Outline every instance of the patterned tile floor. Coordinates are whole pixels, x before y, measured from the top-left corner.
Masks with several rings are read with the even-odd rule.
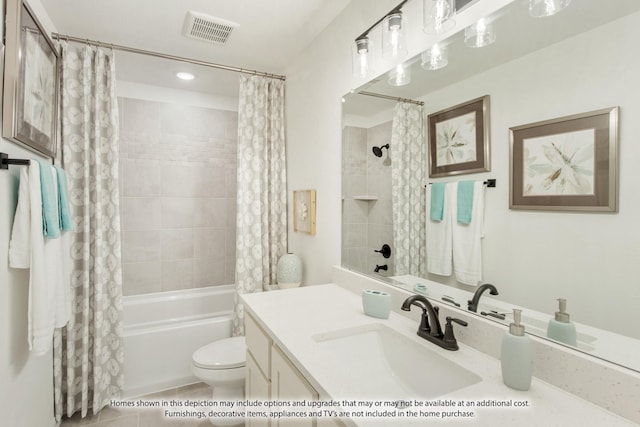
[[[106,406],[99,414],[82,419],[77,412],[72,418],[64,418],[61,427],[164,427],[212,427],[207,419],[171,419],[163,417],[163,409],[118,408]],[[172,389],[132,399],[137,400],[141,398],[146,400],[195,399],[209,399],[211,395],[211,388],[203,382],[191,385]]]

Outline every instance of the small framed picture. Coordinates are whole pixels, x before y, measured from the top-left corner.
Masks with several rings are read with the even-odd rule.
[[[24,144],[34,150],[53,158],[56,152],[59,75],[59,53],[27,3],[22,0],[6,0],[5,5],[5,50],[4,73],[3,114],[2,136],[6,138]]]
[[[488,95],[451,107],[428,116],[428,124],[430,168],[429,177],[438,177],[490,171],[489,111],[489,97]]]
[[[294,231],[308,234],[315,235],[316,231],[316,217],[315,213],[316,207],[316,190],[299,190],[293,192],[293,213],[294,219],[293,223],[294,227]]]
[[[617,212],[618,184],[618,107],[599,110],[510,128],[511,159],[510,202],[510,209],[564,211],[586,211]]]

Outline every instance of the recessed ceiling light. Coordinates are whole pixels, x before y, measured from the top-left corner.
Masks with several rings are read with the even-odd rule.
[[[186,80],[192,80],[196,77],[192,74],[187,72],[179,72],[175,74],[179,79]]]

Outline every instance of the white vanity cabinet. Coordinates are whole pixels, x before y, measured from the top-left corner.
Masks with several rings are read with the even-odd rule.
[[[318,393],[278,347],[274,345],[273,341],[248,313],[245,317],[245,330],[247,346],[247,354],[245,388],[246,399],[291,401],[296,400],[318,400]],[[312,427],[337,425],[327,419],[319,423],[315,418],[301,419],[282,418],[278,419],[269,419],[251,418],[246,421],[247,426],[256,427],[269,426],[273,427],[281,426]],[[283,407],[283,409],[296,409]]]

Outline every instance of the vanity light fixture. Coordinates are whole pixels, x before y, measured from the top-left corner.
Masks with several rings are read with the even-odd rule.
[[[383,53],[383,57],[388,60],[394,60],[401,57],[407,53],[405,42],[403,15],[401,11],[397,10],[386,16],[383,20],[382,33]]]
[[[182,80],[188,81],[191,80],[192,80],[196,77],[192,74],[187,72],[179,72],[175,74],[177,75],[175,76]]]
[[[429,49],[421,53],[421,65],[423,69],[428,70],[437,70],[445,67],[448,63],[448,48],[444,46],[437,43]]]
[[[410,67],[406,65],[401,63],[394,68],[389,73],[388,83],[393,86],[403,86],[409,84],[411,81],[411,71]]]
[[[452,18],[454,14],[454,9],[451,4],[451,0],[423,0],[423,31],[428,34],[437,34],[445,32],[451,29],[455,26],[455,22]]]
[[[556,14],[567,7],[571,2],[571,0],[528,0],[528,4],[529,12],[530,16],[535,17],[546,17],[551,16]]]
[[[358,38],[355,42],[355,49],[353,57],[353,71],[354,77],[361,78],[366,77],[368,73],[370,68],[371,56],[371,40],[366,36]]]
[[[496,41],[496,35],[492,23],[485,18],[482,18],[475,23],[465,28],[465,35],[464,39],[466,46],[474,48],[486,47]]]

